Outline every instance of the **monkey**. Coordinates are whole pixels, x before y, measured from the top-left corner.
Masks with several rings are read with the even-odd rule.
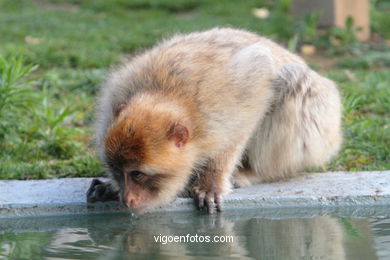
[[[135,212],[143,212],[166,205],[187,188],[197,207],[210,213],[223,210],[223,198],[233,187],[242,187],[262,182],[272,182],[290,178],[301,174],[305,169],[322,166],[338,153],[342,141],[341,126],[341,104],[339,91],[335,83],[309,68],[303,59],[267,38],[245,30],[229,28],[214,28],[209,30],[174,36],[135,56],[111,72],[101,90],[96,113],[96,143],[99,156],[112,174],[112,183],[92,183],[87,200],[94,201],[116,198],[115,195],[102,195],[107,187],[109,194],[117,192],[120,201]]]

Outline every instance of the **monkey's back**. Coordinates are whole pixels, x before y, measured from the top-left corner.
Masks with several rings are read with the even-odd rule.
[[[107,129],[113,119],[113,114],[116,107],[129,102],[134,95],[144,92],[152,92],[157,91],[181,100],[199,113],[199,125],[203,125],[209,130],[210,139],[218,137],[228,140],[243,126],[249,129],[260,119],[256,117],[265,107],[258,105],[267,103],[272,93],[266,90],[276,70],[287,63],[304,63],[299,57],[289,52],[273,42],[256,34],[241,30],[222,28],[217,28],[208,31],[192,33],[187,35],[177,35],[136,56],[111,73],[101,91],[97,114],[96,137],[98,147],[102,147],[102,143]],[[254,46],[250,51],[249,58],[243,49]],[[252,53],[259,53],[255,60],[251,59]]]

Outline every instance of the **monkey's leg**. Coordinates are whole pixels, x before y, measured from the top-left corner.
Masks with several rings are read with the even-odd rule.
[[[248,159],[249,159],[247,154],[243,155],[245,156],[242,156],[241,162],[234,172],[231,179],[231,182],[234,188],[241,188],[250,186],[261,182],[258,177],[256,173],[253,169],[251,169]]]
[[[103,182],[97,179],[93,179],[89,188],[86,195],[88,204],[89,203],[93,203],[99,201],[118,201],[119,199],[119,191],[117,191],[114,187],[111,182]]]
[[[262,181],[276,181],[295,176],[306,168],[320,166],[327,162],[338,151],[341,141],[340,121],[341,115],[341,104],[337,88],[333,82],[321,76],[304,65],[300,64],[287,64],[278,72],[278,76],[274,82],[275,92],[277,96],[272,108],[261,123],[248,144],[247,153],[250,166]]]
[[[250,186],[256,184],[260,182],[258,177],[254,171],[250,169],[244,168],[238,167],[240,168],[237,168],[232,177],[232,181],[231,181],[234,188],[241,188]]]

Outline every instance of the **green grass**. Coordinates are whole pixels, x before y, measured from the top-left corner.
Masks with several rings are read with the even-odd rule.
[[[329,167],[330,170],[347,170],[351,171],[364,170],[383,170],[390,169],[390,73],[387,69],[378,71],[363,70],[347,71],[340,71],[334,70],[328,73],[328,76],[336,81],[341,88],[343,94],[344,114],[343,124],[344,130],[344,141],[343,148],[340,154]],[[350,74],[357,78],[351,80]]]
[[[0,55],[6,62],[0,63],[0,172],[0,179],[28,179],[75,176],[101,176],[105,171],[96,158],[91,140],[92,132],[91,126],[96,94],[108,68],[117,64],[126,57],[178,32],[187,32],[219,26],[228,26],[248,29],[267,36],[297,51],[302,44],[312,44],[317,48],[319,55],[328,56],[337,55],[338,62],[330,69],[323,69],[321,62],[312,65],[338,83],[343,94],[345,108],[344,117],[344,145],[340,155],[325,169],[334,170],[369,170],[390,169],[390,123],[389,119],[390,107],[390,49],[385,43],[390,37],[390,6],[387,1],[372,1],[372,30],[375,36],[375,42],[362,44],[356,41],[350,29],[316,30],[318,18],[315,13],[307,16],[303,21],[295,20],[289,12],[290,0],[247,0],[243,1],[227,0],[111,0],[0,0]],[[268,19],[260,19],[252,15],[252,8],[265,7],[271,11]],[[10,85],[4,80],[11,76],[15,79]],[[23,57],[23,61],[12,57]],[[335,45],[330,39],[337,39]]]

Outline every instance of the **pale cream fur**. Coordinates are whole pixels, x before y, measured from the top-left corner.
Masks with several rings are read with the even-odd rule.
[[[301,58],[264,37],[246,31],[226,28],[216,28],[211,30],[176,36],[139,55],[113,71],[102,89],[97,113],[96,138],[100,156],[105,161],[104,138],[112,123],[115,109],[121,104],[125,104],[142,94],[157,99],[153,92],[166,93],[172,103],[157,109],[170,111],[174,117],[189,124],[192,161],[186,179],[201,169],[217,184],[220,196],[229,192],[232,175],[245,157],[249,168],[245,171],[252,183],[262,181],[274,181],[294,176],[308,167],[324,165],[338,151],[342,140],[340,122],[342,109],[338,90],[333,82],[310,69]],[[177,111],[186,111],[184,116],[177,115]],[[209,192],[204,184],[202,192]],[[170,197],[162,200],[171,199],[172,192],[168,192]],[[183,184],[177,186],[183,188]]]

